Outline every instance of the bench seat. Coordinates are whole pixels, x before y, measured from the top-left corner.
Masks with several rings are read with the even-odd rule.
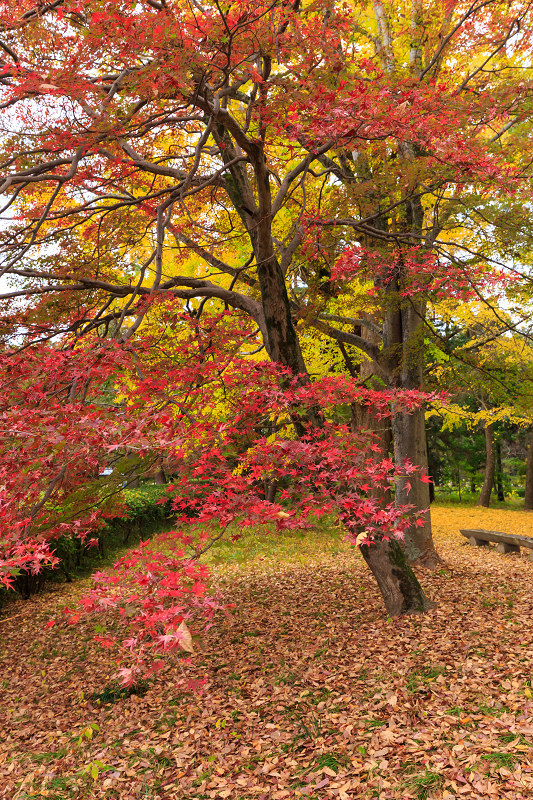
[[[533,561],[533,537],[529,537],[520,535],[508,534],[496,531],[490,531],[479,529],[460,529],[460,533],[468,539],[471,545],[480,547],[487,546],[491,543],[496,543],[498,552],[504,553],[519,552],[521,547],[529,549],[529,557]]]

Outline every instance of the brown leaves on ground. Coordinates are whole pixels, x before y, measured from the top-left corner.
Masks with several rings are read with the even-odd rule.
[[[42,628],[48,616],[83,590],[82,585],[56,588],[39,598],[7,607],[0,622],[0,724],[0,797],[19,800],[31,798],[111,798],[273,800],[332,798],[416,798],[525,798],[533,795],[533,619],[532,614],[533,564],[525,557],[469,548],[458,532],[470,510],[440,508],[434,513],[438,547],[448,566],[434,573],[423,573],[420,579],[438,606],[424,616],[387,621],[371,578],[358,555],[343,549],[296,567],[283,562],[283,541],[278,562],[218,568],[220,584],[235,607],[231,620],[222,620],[203,641],[192,676],[209,678],[202,697],[181,694],[173,687],[181,665],[172,666],[143,696],[119,697],[112,703],[97,703],[91,695],[103,692],[115,667],[109,655],[89,641],[95,625]],[[513,531],[513,512],[491,512],[491,521],[468,524]]]

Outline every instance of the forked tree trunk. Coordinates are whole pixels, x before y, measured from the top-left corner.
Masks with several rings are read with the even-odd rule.
[[[383,541],[360,546],[361,554],[376,579],[384,601],[387,613],[391,616],[398,616],[404,614],[425,613],[432,605],[424,593],[413,571],[407,561],[406,556],[397,540]]]
[[[404,614],[421,613],[428,609],[430,605],[417,579],[409,565],[397,541],[393,540],[389,542],[380,542],[361,549],[364,558],[375,578],[384,600],[388,615],[393,616]],[[268,280],[260,280],[261,291],[271,291],[277,286],[279,292],[277,303],[269,301],[269,314],[265,314],[269,335],[271,325],[276,324],[276,314],[279,310],[281,318],[276,328],[276,334],[269,342],[270,357],[288,366],[295,372],[303,372],[303,360],[295,330],[290,331],[291,317],[283,307],[288,301],[281,272],[274,258],[262,259],[263,266],[268,263]],[[284,333],[289,333],[285,342]],[[278,269],[280,276],[275,276]]]
[[[524,508],[527,510],[533,510],[533,428],[530,432],[529,437],[528,449],[526,465],[525,485]]]
[[[295,375],[301,374],[303,383],[309,379],[300,346],[299,338],[294,324],[284,275],[276,256],[273,242],[271,226],[272,218],[272,207],[269,175],[261,145],[258,141],[255,148],[248,152],[255,173],[257,194],[257,212],[254,216],[250,237],[253,245],[265,325],[265,345],[271,360],[289,367]],[[423,591],[405,559],[397,542],[389,543],[381,542],[368,548],[364,556],[377,581],[384,598],[388,612],[395,615],[403,613],[420,613],[428,607]],[[311,411],[309,421],[318,426],[321,422],[320,415]],[[253,197],[246,207],[252,209],[255,202]],[[241,216],[247,220],[248,211]],[[234,201],[240,202],[237,196]]]
[[[489,507],[492,490],[494,484],[495,470],[495,460],[494,437],[493,429],[492,425],[488,424],[485,427],[485,439],[486,459],[484,480],[478,504],[483,507]]]

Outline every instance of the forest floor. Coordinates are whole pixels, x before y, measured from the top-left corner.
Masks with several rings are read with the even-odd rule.
[[[390,621],[384,613],[377,590],[360,557],[334,532],[251,536],[236,545],[221,545],[209,555],[217,583],[235,609],[207,634],[192,674],[208,677],[202,696],[181,693],[176,687],[180,665],[172,666],[143,693],[107,703],[93,699],[109,684],[115,665],[109,653],[91,642],[96,620],[85,625],[44,627],[47,620],[86,588],[87,581],[55,586],[40,596],[4,607],[0,621],[0,798],[8,800],[89,798],[171,800],[237,800],[350,799],[503,798],[520,800],[533,796],[533,563],[524,555],[501,555],[492,550],[468,547],[458,531],[462,526],[531,533],[533,512],[441,506],[433,510],[436,543],[446,565],[434,572],[420,572],[420,579],[437,606],[424,616]]]

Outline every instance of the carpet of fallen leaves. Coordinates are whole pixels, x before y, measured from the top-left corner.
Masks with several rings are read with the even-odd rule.
[[[114,666],[109,654],[91,642],[95,621],[85,626],[43,628],[47,619],[84,590],[84,583],[52,587],[44,595],[3,608],[0,624],[0,797],[16,800],[31,798],[111,798],[273,800],[300,798],[417,798],[525,798],[533,796],[533,563],[525,556],[469,547],[457,531],[464,526],[528,533],[533,526],[533,512],[440,507],[434,510],[435,539],[446,566],[433,573],[420,573],[422,582],[437,605],[427,616],[387,620],[373,582],[360,558],[339,541],[318,547],[313,557],[309,534],[305,562],[289,564],[282,539],[262,557],[259,550],[250,562],[216,565],[217,582],[235,608],[204,640],[192,674],[208,676],[203,695],[182,694],[176,686],[181,664],[172,665],[145,693],[106,703],[94,699],[109,683]]]

